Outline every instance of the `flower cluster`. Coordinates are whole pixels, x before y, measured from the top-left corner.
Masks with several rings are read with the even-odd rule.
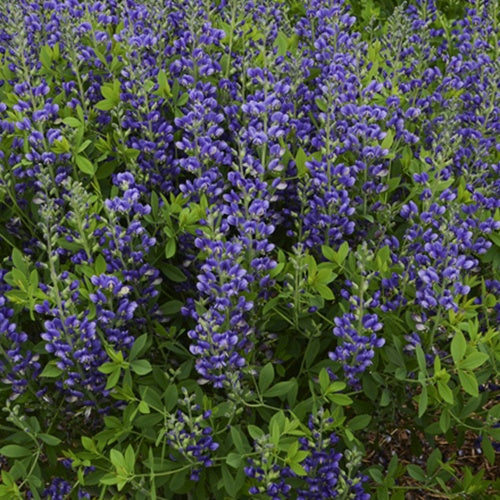
[[[339,440],[335,433],[331,431],[333,420],[322,407],[315,414],[309,416],[308,423],[309,435],[299,438],[299,455],[304,457],[300,465],[301,474],[291,465],[281,465],[276,453],[276,447],[268,435],[264,435],[254,442],[254,448],[258,458],[248,458],[248,465],[245,469],[245,474],[257,484],[249,488],[249,493],[254,495],[263,493],[268,498],[275,500],[291,497],[293,491],[299,500],[316,499],[326,499],[340,497],[352,498],[358,500],[368,500],[371,496],[364,491],[363,484],[367,481],[367,477],[358,473],[361,455],[355,451],[347,450],[343,453],[338,451],[335,446]]]
[[[212,416],[210,409],[201,413],[199,405],[193,403],[194,395],[189,395],[186,389],[183,388],[184,398],[178,402],[184,407],[186,411],[179,410],[175,413],[170,415],[166,423],[165,437],[168,444],[182,459],[187,461],[192,464],[191,473],[191,478],[194,482],[199,480],[201,468],[213,465],[212,457],[212,452],[218,449],[219,445],[212,437],[213,429],[204,422]],[[172,458],[177,461],[176,455]]]

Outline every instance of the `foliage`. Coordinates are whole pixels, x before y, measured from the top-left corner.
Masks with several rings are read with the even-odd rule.
[[[500,439],[498,397],[500,261],[499,8],[495,1],[480,2],[297,0],[275,2],[235,0],[20,1],[0,4],[0,401],[4,413],[0,428],[0,498],[182,498],[403,499],[407,493],[454,498],[480,498],[499,492],[499,482],[483,468],[460,460],[466,445],[494,468]],[[406,449],[387,439],[404,431],[410,438]]]

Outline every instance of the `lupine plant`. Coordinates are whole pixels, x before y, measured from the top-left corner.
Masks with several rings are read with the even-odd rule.
[[[485,498],[498,496],[500,317],[500,7],[495,0],[276,0],[19,0],[0,4],[0,499],[326,499]]]

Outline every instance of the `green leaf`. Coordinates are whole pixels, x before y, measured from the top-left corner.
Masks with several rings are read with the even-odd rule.
[[[275,40],[275,44],[277,47],[277,55],[280,56],[285,56],[288,48],[289,42],[288,37],[281,31],[279,31],[277,36]]]
[[[75,158],[76,163],[79,169],[84,173],[88,175],[92,175],[92,177],[95,173],[96,169],[92,163],[86,158],[80,155],[76,155]]]
[[[113,101],[106,99],[96,102],[95,107],[96,109],[104,111],[108,111],[112,109],[116,106],[113,102]]]
[[[136,458],[134,450],[131,444],[129,444],[125,451],[124,458],[125,462],[125,466],[127,470],[130,474],[133,474],[135,467]]]
[[[108,390],[114,388],[117,384],[119,380],[121,371],[121,369],[117,366],[108,378],[107,383],[105,388]]]
[[[74,117],[67,117],[63,119],[62,120],[62,121],[64,124],[74,128],[79,128],[83,126],[82,122],[81,121]]]
[[[11,445],[7,445],[0,448],[0,455],[3,455],[9,458],[18,458],[30,455],[34,452],[33,451],[25,447],[13,444]]]
[[[394,454],[391,459],[387,468],[387,477],[391,477],[392,476],[396,473],[398,464],[398,458],[397,454]]]
[[[394,141],[394,135],[393,131],[389,129],[387,132],[387,133],[381,144],[381,147],[384,149],[390,149]]]
[[[171,384],[166,390],[163,397],[164,397],[165,403],[165,408],[167,411],[171,411],[175,406],[177,402],[178,396],[178,392],[177,388],[175,384]],[[161,408],[161,405],[158,407]]]
[[[40,375],[41,377],[54,378],[59,377],[63,372],[62,370],[58,368],[54,363],[53,365],[51,361],[49,364],[47,364]]]
[[[145,333],[137,338],[138,339],[135,339],[134,343],[130,351],[129,358],[127,358],[131,361],[135,360],[137,356],[139,356],[143,351],[146,344],[148,338],[148,334]]]
[[[306,348],[306,350],[304,356],[305,363],[306,369],[310,367],[314,361],[320,350],[320,344],[319,339],[315,338],[311,340],[310,340]]]
[[[481,445],[484,455],[488,460],[491,465],[495,464],[496,453],[488,436],[483,435],[482,438]]]
[[[113,485],[118,483],[119,481],[118,477],[115,474],[111,473],[107,473],[99,479],[99,483],[106,485]]]
[[[42,64],[45,68],[50,69],[52,64],[53,51],[52,50],[50,46],[46,45],[45,45],[40,49],[39,56],[40,60]]]
[[[232,467],[235,468],[239,468],[243,460],[242,456],[236,453],[229,453],[226,458],[226,463]]]
[[[421,418],[425,413],[428,406],[428,394],[425,377],[421,371],[419,374],[419,380],[421,384],[421,392],[418,398],[418,404],[419,408],[418,413],[418,417]]]
[[[460,383],[465,392],[475,397],[479,397],[478,383],[476,377],[471,373],[460,370],[458,372]]]
[[[334,295],[332,291],[327,285],[321,284],[316,284],[314,288],[319,292],[320,296],[326,300],[334,300]]]
[[[143,360],[136,360],[132,361],[131,366],[132,371],[138,375],[142,376],[147,374],[151,372],[152,371],[152,367],[149,361],[147,360],[141,359]]]
[[[354,417],[354,418],[350,420],[348,425],[350,429],[354,431],[359,430],[366,428],[369,424],[372,418],[370,415],[359,415]]]
[[[383,407],[388,406],[391,400],[391,395],[388,389],[384,389],[382,392],[382,393],[379,405]]]
[[[115,449],[111,449],[110,452],[110,460],[113,465],[117,468],[125,468],[125,459],[123,455],[120,451]]]
[[[118,368],[116,364],[113,362],[107,362],[103,364],[98,368],[98,371],[105,374],[109,374],[113,372]]]
[[[297,441],[293,441],[291,445],[289,447],[287,451],[287,458],[291,459],[296,455],[299,450],[299,442]]]
[[[96,445],[92,439],[86,436],[82,436],[81,439],[81,441],[83,448],[89,451],[93,452],[97,451]]]
[[[379,468],[371,467],[368,471],[369,475],[373,478],[373,480],[380,484],[383,484],[384,480],[382,473]]]
[[[119,84],[117,88],[115,85],[106,84],[101,86],[101,92],[104,98],[114,102],[116,104],[120,101],[119,90]]]
[[[466,350],[467,344],[464,336],[462,332],[458,330],[453,338],[451,342],[451,353],[454,363],[458,364],[460,360],[464,357]]]
[[[188,102],[189,96],[187,92],[185,92],[177,99],[176,106],[180,107],[185,105]]]
[[[417,358],[418,365],[421,372],[425,375],[427,372],[427,368],[424,351],[420,345],[421,344],[417,344],[415,348],[415,350]]]
[[[141,400],[138,405],[138,410],[143,414],[149,414],[151,411],[147,403],[143,400]]]
[[[166,264],[162,266],[162,269],[165,274],[171,281],[178,282],[182,282],[186,281],[187,278],[185,274],[177,267],[171,264]]]
[[[308,474],[301,464],[295,461],[292,461],[290,464],[291,469],[299,476],[304,476]]]
[[[235,498],[235,496],[238,490],[235,491],[235,485],[233,476],[231,474],[228,469],[225,465],[222,465],[221,470],[224,487],[229,495],[233,498]]]
[[[168,82],[168,80],[166,74],[164,70],[163,70],[158,73],[158,80],[159,90],[163,93],[165,97],[171,97],[172,95],[171,88]]]
[[[37,435],[42,441],[51,446],[56,446],[61,443],[61,439],[58,438],[49,434],[43,433],[41,433]]]
[[[440,395],[444,401],[450,404],[454,404],[454,400],[453,393],[446,382],[442,380],[438,380],[437,384],[438,388],[438,391]]]
[[[265,315],[279,303],[281,299],[279,298],[281,297],[277,296],[267,301],[266,302],[264,306],[262,311],[264,315]]]
[[[433,474],[438,468],[442,459],[442,454],[439,448],[435,448],[429,456],[427,460],[426,467],[427,473],[429,476]]]
[[[166,315],[173,315],[179,312],[183,306],[185,304],[184,303],[178,300],[173,300],[167,302],[161,306],[161,308],[162,312]]]
[[[482,365],[488,360],[489,356],[484,353],[476,351],[477,352],[473,352],[462,361],[460,363],[460,368],[464,370],[474,370]]]
[[[264,435],[264,431],[258,427],[250,424],[247,428],[248,430],[249,435],[253,438],[252,439],[256,440],[260,438]]]
[[[106,266],[107,268],[106,262],[102,254],[99,254],[96,258],[95,260],[94,267],[96,274],[97,276],[106,272]]]
[[[77,152],[80,153],[86,150],[91,143],[92,145],[92,141],[89,139],[87,140],[85,140],[78,148]]]
[[[326,392],[329,393],[336,393],[341,391],[345,389],[346,387],[346,383],[342,381],[333,381],[328,387]]]
[[[143,401],[149,406],[160,411],[162,410],[163,404],[161,397],[157,390],[149,386],[141,387],[140,393]]]
[[[28,266],[25,261],[23,253],[18,249],[14,248],[11,255],[15,268],[19,269],[24,275],[28,275]]]
[[[315,102],[318,108],[319,109],[324,112],[327,112],[328,110],[328,106],[326,101],[318,97],[315,100]]]
[[[241,453],[245,453],[249,450],[249,445],[246,438],[243,434],[240,429],[234,426],[231,426],[230,432],[233,443],[237,451]]]
[[[322,245],[321,247],[323,256],[328,260],[332,262],[337,262],[337,253],[330,247],[326,245]]]
[[[450,414],[448,410],[444,409],[441,413],[439,420],[439,426],[443,433],[445,433],[449,430],[451,422],[450,418]]]
[[[274,369],[273,364],[269,362],[262,369],[259,375],[259,390],[263,393],[269,388],[273,381],[274,377]]]
[[[349,246],[348,242],[344,241],[340,247],[337,253],[338,257],[338,263],[341,264],[344,262],[348,255],[349,251]]]
[[[175,255],[176,251],[176,241],[174,238],[170,238],[167,243],[165,247],[165,256],[168,260],[169,259]]]
[[[286,395],[290,391],[292,390],[296,383],[293,379],[292,380],[280,382],[276,384],[264,393],[264,397],[277,397]]]
[[[322,368],[319,374],[319,380],[321,391],[325,394],[330,384],[330,377],[326,368]]]
[[[421,482],[425,482],[426,480],[426,475],[422,468],[418,466],[413,464],[408,464],[407,467],[408,474],[414,479]]]
[[[302,177],[307,171],[306,160],[307,162],[307,156],[303,149],[304,148],[299,148],[296,154],[295,158],[295,162],[296,164],[299,177]]]
[[[328,394],[328,398],[334,403],[340,406],[347,406],[353,403],[353,400],[348,396],[344,394],[334,393],[330,394]]]

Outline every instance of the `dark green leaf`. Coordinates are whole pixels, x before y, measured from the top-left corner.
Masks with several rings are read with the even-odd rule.
[[[407,464],[407,470],[410,476],[414,479],[421,482],[425,482],[426,480],[426,475],[424,471],[418,466],[413,464],[409,464],[408,466]]]
[[[243,460],[242,456],[236,453],[229,453],[226,458],[226,463],[232,467],[235,468],[241,467],[240,466]]]
[[[259,376],[259,389],[263,394],[269,387],[271,385],[274,378],[274,369],[273,365],[269,361],[261,370]]]
[[[224,487],[231,498],[236,498],[239,488],[232,475],[229,471],[228,467],[223,464],[221,468],[222,476]]]
[[[490,440],[488,436],[483,436],[482,438],[481,445],[484,455],[492,466],[495,464],[495,460],[496,454],[495,449],[494,449]]]
[[[175,282],[183,282],[187,279],[185,274],[177,267],[171,264],[165,264],[162,268],[163,271],[167,277],[171,280]]]
[[[175,384],[171,384],[166,390],[164,396],[165,403],[165,407],[167,411],[171,411],[175,406],[177,402],[178,396],[178,392],[177,388]]]
[[[350,420],[348,425],[350,429],[354,431],[363,429],[367,427],[370,422],[372,418],[370,415],[359,415],[354,417],[354,418]]]
[[[248,441],[241,431],[235,426],[231,426],[230,432],[233,443],[237,451],[241,453],[245,453],[248,451],[249,447]]]
[[[287,394],[292,389],[295,384],[295,380],[290,380],[288,381],[284,381],[276,384],[265,392],[263,397],[274,397],[283,396]]]
[[[148,334],[143,334],[136,339],[130,351],[129,358],[127,358],[131,361],[132,361],[143,352],[145,346],[148,338]]]
[[[449,430],[451,422],[449,410],[443,409],[441,413],[439,421],[439,426],[443,433],[445,433]]]
[[[167,302],[161,306],[161,308],[162,312],[166,315],[173,315],[179,312],[183,306],[185,304],[184,303],[178,300],[172,300],[168,302]]]

